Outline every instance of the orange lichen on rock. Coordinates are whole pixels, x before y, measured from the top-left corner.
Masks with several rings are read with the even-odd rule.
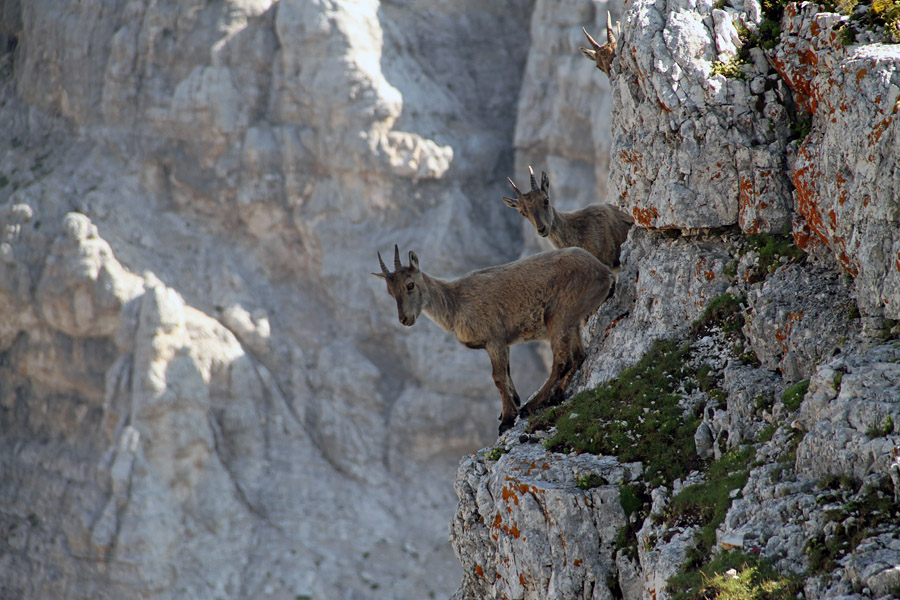
[[[885,131],[891,124],[893,120],[893,116],[888,116],[877,123],[868,137],[870,145],[878,142]]]
[[[781,328],[776,329],[775,334],[774,334],[777,341],[779,341],[782,347],[782,352],[785,353],[788,351],[788,344],[787,342],[790,336],[791,331],[796,323],[802,319],[803,311],[797,311],[789,313],[787,320],[783,329]]]
[[[479,565],[475,564],[475,572],[477,576],[483,577],[485,576],[483,568]]]
[[[651,206],[650,208],[642,209],[635,206],[632,210],[632,215],[634,222],[643,227],[648,228],[652,227],[653,220],[659,216],[656,208]]]

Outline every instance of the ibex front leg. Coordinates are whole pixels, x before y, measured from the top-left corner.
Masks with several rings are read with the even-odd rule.
[[[500,394],[502,403],[502,411],[500,418],[499,435],[513,426],[517,413],[517,406],[519,402],[518,394],[516,393],[509,375],[509,347],[504,345],[493,345],[485,347],[492,362],[492,374],[493,380]]]

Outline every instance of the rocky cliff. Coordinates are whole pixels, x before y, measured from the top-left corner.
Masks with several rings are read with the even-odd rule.
[[[899,55],[860,7],[851,19],[810,5],[746,2],[633,2],[608,7],[624,25],[610,80],[578,54],[582,26],[599,33],[608,6],[596,1],[292,0],[7,2],[0,3],[0,542],[0,596],[15,598],[423,598],[653,598],[692,589],[685,577],[733,557],[736,579],[751,561],[796,596],[897,596],[900,555],[892,450],[900,443],[900,350],[896,345],[900,274],[896,145]],[[521,177],[528,164],[550,172],[556,204],[567,210],[603,198],[628,210],[638,223],[625,247],[617,294],[587,324],[590,353],[576,387],[590,394],[495,441],[498,404],[485,355],[464,349],[429,322],[402,329],[376,270],[375,250],[415,249],[426,271],[451,276],[539,249],[531,229],[501,203],[506,175]],[[513,352],[513,376],[521,393],[539,386],[546,371],[534,347]]]
[[[900,381],[896,283],[900,273],[900,213],[896,114],[900,90],[900,50],[868,5],[842,5],[849,14],[832,13],[813,3],[634,1],[627,4],[611,77],[612,135],[606,201],[630,211],[637,224],[624,248],[616,295],[599,310],[582,332],[592,347],[572,399],[504,435],[495,444],[463,460],[457,474],[458,506],[450,536],[465,571],[455,598],[708,598],[737,589],[735,597],[896,598],[900,593]],[[528,146],[519,149],[519,159],[532,160]]]

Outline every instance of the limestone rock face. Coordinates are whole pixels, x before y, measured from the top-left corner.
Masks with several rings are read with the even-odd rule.
[[[707,481],[703,466],[665,486],[647,489],[644,505],[621,522],[620,539],[634,536],[634,553],[606,550],[610,588],[626,599],[668,599],[670,578],[705,552],[737,551],[765,557],[783,572],[804,574],[804,597],[886,598],[896,594],[900,486],[895,323],[897,256],[895,106],[900,90],[895,71],[900,52],[876,31],[858,32],[857,44],[843,46],[841,28],[850,22],[811,3],[787,5],[776,46],[737,54],[748,34],[759,33],[764,14],[759,2],[629,2],[610,78],[612,138],[606,200],[629,210],[636,222],[623,249],[615,295],[602,305],[581,331],[588,353],[571,393],[591,389],[636,363],[657,338],[691,342],[687,369],[702,365],[707,382],[675,389],[681,407],[699,423],[693,437],[698,457],[712,462],[739,448],[750,452],[744,485],[729,492],[730,509],[716,528],[712,548],[699,549],[698,524],[671,519],[673,500],[688,486]],[[519,557],[564,553],[572,538],[547,545],[543,536],[529,544],[521,523],[564,523],[583,491],[553,484],[554,503],[523,501],[516,485],[531,493],[536,465],[552,456],[554,473],[592,461],[615,466],[614,457],[546,454],[517,428],[497,446],[464,459],[457,474],[458,512],[452,526],[454,547],[465,571],[457,597],[558,598],[552,576],[536,590]],[[517,175],[546,147],[550,166],[557,133],[534,134],[542,108],[519,107]],[[731,331],[691,327],[717,297],[732,293],[744,320]],[[771,256],[774,239],[790,239],[807,253],[804,257]],[[559,39],[558,20],[549,17],[533,39]],[[546,94],[556,106],[564,106],[540,83],[527,81],[522,93]],[[527,70],[547,60],[546,49],[533,48]],[[559,572],[549,557],[545,575]],[[569,122],[561,108],[561,133]],[[593,70],[603,86],[607,76]],[[628,485],[641,486],[640,474]],[[581,181],[570,167],[570,181]]]
[[[101,2],[5,2],[0,9],[0,367],[0,531],[0,596],[90,598],[141,594],[149,598],[417,598],[452,594],[460,576],[445,530],[453,508],[452,474],[460,456],[494,440],[499,403],[486,356],[463,348],[430,322],[403,329],[377,272],[376,251],[416,249],[427,272],[448,277],[517,257],[521,251],[520,223],[496,201],[511,168],[517,102],[528,44],[519,40],[531,17],[531,0],[489,6],[473,1],[353,1]],[[514,377],[523,393],[537,387],[546,373],[533,349],[514,351]]]
[[[625,208],[641,226],[659,228],[696,228],[738,225],[746,232],[787,232],[791,224],[791,187],[786,167],[786,146],[789,129],[787,109],[790,91],[761,55],[747,69],[744,79],[727,78],[714,68],[736,57],[740,44],[734,27],[738,23],[755,32],[760,19],[760,13],[736,4],[727,11],[713,8],[713,3],[668,2],[664,7],[653,1],[631,3],[619,43],[612,79],[612,131],[613,143],[607,200]]]

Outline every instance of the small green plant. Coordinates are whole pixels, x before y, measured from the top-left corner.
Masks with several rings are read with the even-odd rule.
[[[627,518],[644,506],[646,499],[644,489],[640,486],[633,484],[623,484],[620,488],[620,504]]]
[[[711,70],[713,74],[719,74],[730,79],[743,79],[744,73],[742,69],[742,65],[747,64],[747,60],[739,55],[736,55],[725,61],[715,61],[712,63]]]
[[[737,274],[737,270],[738,262],[736,259],[731,259],[723,268],[723,272],[731,281],[735,278]]]
[[[790,121],[789,125],[791,133],[788,140],[798,140],[802,142],[809,134],[812,128],[811,117],[804,115]]]
[[[6,187],[9,183],[9,178],[5,175],[0,175],[0,188],[2,188]]]
[[[894,42],[900,42],[900,0],[872,0],[871,11],[874,15],[874,21],[884,26],[886,31]]]
[[[773,50],[780,40],[781,29],[780,24],[780,16],[776,19],[765,16],[760,24],[757,35],[756,44],[766,50]]]
[[[748,282],[753,283],[764,280],[768,275],[772,273],[784,262],[792,263],[802,261],[806,255],[803,250],[796,246],[792,236],[788,235],[752,234],[746,236],[747,248],[758,251],[758,263],[748,277]]]
[[[856,30],[851,24],[845,24],[840,28],[839,33],[840,39],[843,46],[849,46],[855,43],[857,38],[857,34]]]
[[[778,425],[774,423],[765,425],[763,428],[761,428],[757,435],[757,442],[763,443],[771,440],[774,434],[778,427]]]
[[[834,388],[839,392],[841,388],[842,380],[844,372],[839,370],[836,371],[832,381]]]
[[[775,402],[771,393],[761,392],[753,398],[755,411],[760,413],[770,411]]]
[[[803,589],[803,579],[801,575],[780,573],[769,559],[734,550],[719,555],[700,568],[683,570],[669,579],[667,589],[673,600],[709,600],[714,598],[722,600],[793,600]]]
[[[838,561],[852,551],[865,539],[883,530],[896,530],[900,524],[900,513],[893,501],[892,485],[889,478],[885,477],[877,485],[865,487],[843,504],[840,510],[826,511],[826,519],[837,524],[829,536],[822,533],[809,539],[804,547],[810,563],[810,571],[815,574],[832,572],[837,567]],[[840,482],[841,487],[846,495],[848,486],[855,487],[854,483]]]
[[[842,14],[849,16],[851,15],[858,4],[858,0],[837,0],[835,9]]]
[[[601,475],[592,473],[592,474],[587,475],[576,478],[576,484],[579,489],[583,490],[587,490],[609,484],[609,482]]]
[[[508,452],[506,448],[502,446],[493,446],[485,455],[485,460],[490,461],[497,461],[502,456]]]
[[[632,559],[637,559],[637,533],[640,529],[646,516],[645,508],[650,502],[645,487],[639,483],[627,483],[620,486],[620,504],[626,516],[626,524],[619,530],[616,540],[616,549],[623,551],[625,555]]]
[[[809,380],[803,380],[786,389],[782,395],[782,401],[787,409],[793,412],[799,408],[808,390],[809,384]]]
[[[883,437],[892,434],[894,430],[894,422],[891,415],[887,415],[880,424],[875,424],[867,431],[867,435],[871,438]]]
[[[730,293],[726,293],[712,300],[706,307],[700,318],[692,324],[691,331],[693,335],[705,334],[715,327],[721,328],[725,333],[740,332],[745,322],[742,306],[742,300]]]

